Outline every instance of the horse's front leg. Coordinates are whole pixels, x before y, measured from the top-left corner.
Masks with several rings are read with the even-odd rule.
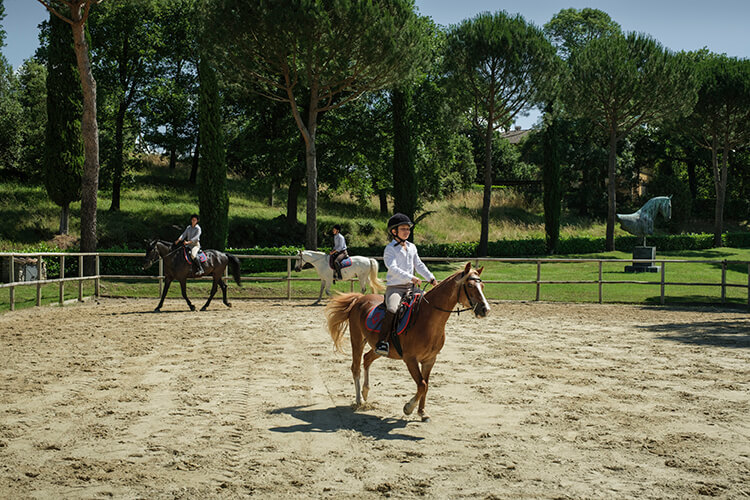
[[[364,368],[364,383],[362,391],[364,399],[367,400],[368,395],[370,386],[369,381],[369,373],[370,367],[374,361],[380,357],[380,356],[375,353],[373,349],[370,349],[364,356],[364,360],[363,364]]]
[[[403,410],[406,415],[410,415],[413,411],[419,401],[423,398],[426,393],[427,385],[422,376],[417,359],[413,357],[403,358],[413,379],[417,385],[417,393],[404,406]]]
[[[205,311],[209,305],[213,298],[217,290],[218,286],[216,278],[214,278],[214,280],[212,284],[212,288],[209,297],[207,301],[201,309],[201,311]],[[224,299],[226,302],[226,296],[224,293]]]
[[[362,356],[366,342],[363,336],[358,332],[350,330],[350,338],[352,349],[352,360],[351,369],[355,387],[355,398],[356,403],[355,408],[359,408],[361,405],[364,398],[365,402],[367,398],[367,376],[365,376],[365,385],[364,392],[360,384],[360,380],[362,361]]]
[[[421,368],[421,372],[425,387],[424,393],[419,401],[418,412],[423,422],[430,422],[430,417],[425,411],[426,395],[429,388],[429,376],[437,358],[433,358],[423,362]]]
[[[363,274],[359,276],[359,279],[361,291],[362,294],[365,295],[367,291],[367,276]]]
[[[164,286],[160,301],[158,305],[155,309],[154,312],[159,312],[163,304],[168,291],[170,285],[172,281],[172,277],[166,277],[165,280]]]
[[[186,290],[186,281],[184,278],[180,283],[182,295],[185,300],[187,303],[191,311],[195,311],[195,306],[192,304],[187,295]]]
[[[316,304],[320,303],[322,299],[323,290],[325,289],[326,285],[326,283],[324,279],[321,279],[320,289],[319,292],[319,296],[315,303]]]

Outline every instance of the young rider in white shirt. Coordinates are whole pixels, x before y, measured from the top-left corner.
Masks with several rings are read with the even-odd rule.
[[[422,282],[420,278],[415,275],[415,271],[433,286],[437,284],[436,279],[419,257],[416,246],[408,241],[413,225],[408,216],[401,213],[396,213],[388,220],[388,232],[393,239],[384,249],[384,262],[387,268],[385,298],[386,314],[381,325],[380,335],[375,350],[378,355],[388,356],[389,346],[387,339],[393,329],[396,315],[403,296],[415,285],[419,286]]]

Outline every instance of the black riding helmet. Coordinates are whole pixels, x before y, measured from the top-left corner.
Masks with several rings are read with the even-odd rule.
[[[388,232],[392,229],[405,224],[409,225],[409,227],[413,227],[414,224],[411,221],[408,216],[402,213],[395,213],[388,221],[387,226]]]
[[[341,232],[341,228],[340,224],[335,224],[332,228],[333,231],[334,229],[340,232]]]

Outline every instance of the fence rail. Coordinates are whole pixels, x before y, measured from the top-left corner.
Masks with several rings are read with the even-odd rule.
[[[536,287],[535,300],[540,301],[542,285],[577,284],[598,284],[598,302],[603,303],[603,285],[630,284],[660,286],[660,303],[665,304],[666,286],[689,286],[720,287],[721,303],[726,302],[726,292],[728,288],[743,288],[747,290],[747,306],[750,307],[750,261],[667,259],[571,259],[549,258],[459,258],[423,257],[422,260],[430,262],[460,262],[473,261],[477,267],[483,262],[494,262],[518,264],[534,264],[536,268],[536,278],[527,280],[483,280],[486,284],[532,285]],[[65,283],[74,283],[78,285],[78,300],[83,302],[83,282],[94,281],[94,297],[100,297],[101,279],[159,281],[159,295],[164,285],[163,262],[159,260],[158,275],[100,275],[101,257],[112,257],[143,258],[143,253],[122,252],[114,253],[72,253],[51,252],[25,253],[5,252],[0,254],[0,260],[7,259],[9,263],[9,277],[11,281],[7,283],[0,283],[0,288],[9,288],[10,311],[15,309],[15,291],[17,287],[36,286],[36,306],[42,305],[42,285],[59,284],[59,303],[63,304]],[[721,266],[721,282],[687,282],[666,280],[666,264],[702,263]],[[639,263],[660,265],[660,277],[659,281],[635,280],[603,280],[603,264],[624,264]],[[60,259],[60,278],[40,279],[29,281],[15,281],[14,258],[36,258],[37,276],[42,276],[43,262],[44,257],[56,257]],[[556,280],[542,279],[542,267],[546,264],[580,264],[590,263],[598,265],[598,279],[576,280]],[[292,276],[292,262],[298,260],[296,255],[245,255],[235,254],[239,259],[286,260],[286,271],[284,275],[274,276],[242,276],[246,280],[274,282],[285,281],[287,299],[292,299],[292,282],[319,281],[318,278]],[[729,265],[740,265],[747,269],[747,280],[744,284],[727,282],[727,270]],[[65,277],[65,259],[78,257],[78,276]],[[95,272],[91,275],[84,275],[84,257],[93,258]],[[352,291],[355,280],[349,280]],[[224,280],[228,279],[229,274],[225,273]],[[383,261],[379,256],[375,259]]]

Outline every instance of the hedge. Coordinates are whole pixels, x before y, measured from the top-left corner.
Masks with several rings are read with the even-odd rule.
[[[666,235],[649,236],[646,243],[663,251],[702,250],[713,248],[713,235],[706,233],[694,234]],[[488,257],[533,257],[545,255],[545,242],[542,237],[517,240],[499,240],[488,243]],[[143,259],[128,257],[108,257],[104,254],[100,260],[100,272],[104,275],[155,275],[155,268],[142,269]],[[420,245],[419,251],[421,256],[455,258],[473,258],[477,256],[478,242],[458,242],[456,243],[436,243]],[[605,252],[605,239],[601,237],[572,237],[559,239],[558,255],[575,255]],[[277,259],[241,259],[241,269],[243,274],[251,274],[263,272],[286,272],[286,260]],[[304,248],[295,246],[231,248],[226,251],[238,255],[295,255]],[[750,248],[750,232],[722,234],[722,246],[736,248]],[[615,247],[620,251],[631,252],[634,247],[641,244],[642,239],[634,236],[622,236],[615,239]],[[375,257],[382,256],[383,246],[370,246],[366,247],[350,246],[349,254]],[[45,257],[49,279],[59,277],[59,257]],[[66,259],[65,274],[69,277],[78,275],[78,258]],[[115,247],[107,249],[99,249],[101,253],[133,252],[142,250],[132,250],[125,247]],[[35,251],[50,252],[58,250],[47,245],[42,245],[37,248],[29,249],[28,254]],[[320,250],[327,251],[327,247]]]

